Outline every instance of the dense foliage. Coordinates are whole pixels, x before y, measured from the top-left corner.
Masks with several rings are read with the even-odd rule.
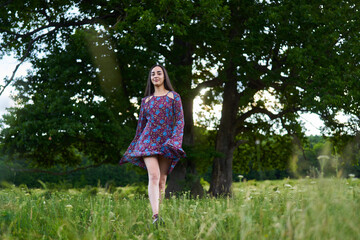
[[[211,0],[183,1],[177,0],[153,1],[72,1],[68,0],[48,2],[29,0],[1,2],[0,15],[0,56],[14,51],[19,60],[30,60],[34,70],[22,79],[7,78],[0,92],[9,84],[13,84],[19,92],[15,97],[18,104],[4,116],[1,138],[1,151],[7,161],[26,161],[36,167],[69,166],[80,166],[84,158],[93,163],[115,163],[121,156],[134,134],[136,123],[135,113],[145,87],[147,70],[156,62],[166,65],[175,88],[182,97],[185,115],[184,146],[189,153],[187,159],[188,167],[203,173],[212,166],[211,192],[216,196],[230,193],[234,165],[236,171],[279,169],[289,168],[296,160],[289,161],[290,156],[296,156],[298,150],[306,147],[303,127],[298,117],[304,112],[318,113],[325,123],[324,134],[334,137],[332,148],[347,162],[358,163],[358,142],[355,137],[359,129],[360,74],[359,67],[359,45],[360,19],[356,1],[341,2],[335,1],[318,2],[290,1],[233,1]],[[202,99],[207,108],[219,103],[222,107],[221,117],[215,124],[215,131],[195,130],[193,118],[193,101],[203,88],[207,90]],[[341,124],[337,119],[338,114],[348,114],[351,120]],[[350,148],[349,141],[354,141]]]

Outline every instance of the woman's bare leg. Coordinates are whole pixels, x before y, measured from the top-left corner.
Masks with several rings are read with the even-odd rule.
[[[161,155],[160,154],[158,159],[159,161],[160,173],[159,190],[159,199],[160,197],[159,205],[162,201],[164,196],[166,183],[168,170],[171,164],[171,160],[170,160],[166,158]]]
[[[159,162],[157,156],[150,156],[148,157],[143,157],[145,164],[147,168],[149,180],[148,187],[148,193],[150,202],[152,209],[153,215],[158,214],[159,210],[159,189],[160,175],[160,171]]]

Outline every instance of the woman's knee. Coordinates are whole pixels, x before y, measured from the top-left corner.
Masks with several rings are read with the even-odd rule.
[[[167,176],[165,175],[161,175],[159,181],[159,186],[162,190],[163,189],[165,188]]]
[[[159,183],[160,181],[160,171],[157,171],[155,170],[148,173],[149,178],[149,182],[155,183]]]
[[[157,157],[153,156],[148,156],[150,157],[144,157],[144,161],[147,168],[148,173],[149,181],[150,182],[154,184],[158,184],[160,179],[160,170],[158,161]]]

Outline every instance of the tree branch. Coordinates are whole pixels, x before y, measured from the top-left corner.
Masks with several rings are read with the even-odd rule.
[[[300,110],[300,108],[291,108],[284,110],[281,112],[277,114],[275,114],[268,110],[264,108],[257,107],[253,107],[252,109],[246,112],[236,119],[236,134],[239,133],[241,128],[242,128],[244,121],[252,115],[258,113],[262,113],[267,115],[272,120],[279,118],[280,118],[286,114],[291,112],[295,112]]]
[[[81,25],[93,23],[100,22],[100,20],[115,16],[114,14],[108,14],[97,18],[87,19],[80,21],[75,20],[64,23],[50,23],[47,25],[43,26],[25,34],[22,34],[14,33],[8,30],[4,30],[2,31],[6,31],[10,34],[13,34],[19,38],[24,38],[32,35],[44,29],[51,27],[55,27],[55,28],[48,32],[38,36],[32,40],[28,43],[28,47],[25,52],[24,56],[20,59],[20,63],[17,64],[10,78],[6,83],[4,86],[0,86],[1,87],[0,94],[1,95],[14,79],[16,73],[18,69],[21,65],[26,59],[29,55],[34,42],[41,38],[54,32],[60,28],[64,27],[75,26],[81,26]]]
[[[200,91],[204,88],[208,87],[212,87],[220,85],[222,82],[220,78],[216,77],[214,79],[203,82],[199,84],[193,89],[191,90],[192,94],[190,94],[194,97],[199,94]]]
[[[234,149],[237,149],[240,145],[250,142],[247,140],[239,140],[235,142],[234,145]]]
[[[92,18],[84,19],[79,21],[78,19],[73,19],[67,22],[49,22],[49,24],[42,26],[24,34],[15,33],[9,30],[5,29],[1,29],[2,31],[6,31],[7,33],[12,34],[18,37],[19,38],[25,38],[30,36],[38,32],[48,28],[55,27],[55,29],[66,27],[70,27],[81,26],[87,24],[99,23],[104,19],[111,17],[115,17],[116,16],[113,12],[112,14],[108,14],[103,16]]]
[[[34,42],[41,38],[54,32],[56,30],[54,29],[44,34],[39,36],[35,38],[28,43],[28,47],[24,55],[20,60],[20,61],[16,66],[13,72],[11,77],[6,83],[4,86],[0,86],[2,88],[0,91],[0,97],[5,90],[10,84],[13,80],[18,69],[22,63],[23,63],[30,53],[32,47]]]

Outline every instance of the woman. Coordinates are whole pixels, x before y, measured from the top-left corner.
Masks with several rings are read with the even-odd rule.
[[[147,170],[149,179],[148,188],[149,198],[153,214],[153,224],[163,223],[162,219],[159,220],[159,206],[163,197],[167,177],[172,171],[178,161],[182,158],[186,157],[186,154],[182,148],[184,121],[183,110],[180,95],[174,91],[166,70],[162,65],[155,65],[150,70],[144,97],[141,102],[140,113],[135,137],[119,162],[120,165],[125,163],[130,162]]]

